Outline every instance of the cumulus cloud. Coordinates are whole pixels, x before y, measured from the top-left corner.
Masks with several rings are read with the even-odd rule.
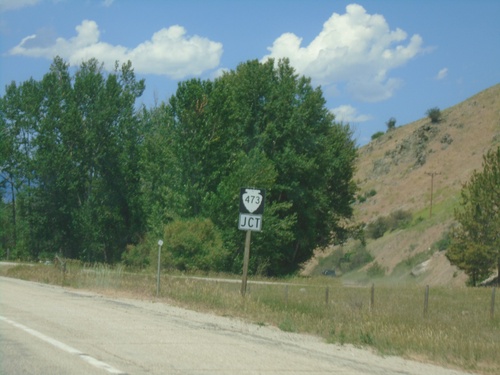
[[[226,73],[230,72],[230,69],[222,67],[211,73],[210,78],[214,80],[221,77]]]
[[[37,4],[40,0],[1,0],[0,3],[0,12],[4,12],[6,11],[19,9]]]
[[[331,110],[334,113],[336,121],[346,123],[356,123],[365,122],[371,120],[371,116],[360,114],[358,113],[357,109],[349,105],[342,105]]]
[[[445,78],[447,76],[448,72],[448,68],[444,68],[440,70],[436,76],[437,81],[438,80],[441,80]]]
[[[272,46],[267,49],[271,52],[262,59],[277,58],[289,58],[292,64],[300,73],[310,77],[317,83],[323,85],[337,85],[343,82],[352,96],[359,100],[372,102],[388,99],[401,84],[400,79],[389,77],[390,71],[403,65],[423,51],[423,40],[419,35],[415,34],[408,39],[408,35],[402,29],[391,30],[384,17],[377,14],[369,15],[362,6],[355,4],[346,6],[346,13],[342,15],[335,13],[325,22],[321,31],[309,45],[302,46],[302,38],[292,33],[285,33],[275,40]]]
[[[76,36],[69,39],[61,38],[56,38],[51,45],[42,42],[42,35],[34,34],[26,37],[15,47],[8,52],[12,55],[20,55],[52,59],[57,55],[68,61],[72,65],[77,65],[91,58],[95,58],[104,63],[108,69],[113,68],[115,61],[124,62],[130,60],[137,73],[164,75],[175,79],[179,79],[193,75],[199,75],[203,72],[218,66],[223,52],[222,44],[196,35],[188,36],[185,29],[181,26],[176,25],[156,31],[151,38],[133,48],[117,45],[112,45],[100,40],[100,33],[97,23],[91,20],[85,20],[76,27]]]

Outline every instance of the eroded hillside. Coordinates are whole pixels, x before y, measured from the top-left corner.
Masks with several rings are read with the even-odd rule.
[[[433,201],[436,205],[459,192],[463,183],[469,179],[473,170],[481,168],[483,155],[493,146],[500,144],[500,84],[488,89],[457,105],[442,111],[443,120],[434,125],[427,117],[389,132],[359,150],[358,170],[356,176],[361,193],[374,189],[377,195],[356,207],[356,217],[360,220],[368,222],[380,215],[385,215],[399,208],[417,211],[429,206],[430,200],[431,174],[434,174],[434,188]]]
[[[360,191],[358,195],[365,198],[355,204],[355,220],[366,224],[399,210],[411,211],[414,221],[409,228],[386,233],[382,238],[368,241],[367,247],[374,257],[376,262],[384,268],[387,276],[392,273],[398,264],[423,252],[427,252],[430,258],[425,261],[419,272],[415,271],[417,281],[430,284],[463,284],[465,277],[448,263],[442,251],[432,253],[428,250],[439,240],[448,229],[453,220],[453,210],[458,204],[461,187],[470,177],[473,171],[481,169],[483,156],[490,148],[500,146],[500,83],[463,102],[442,111],[442,121],[433,124],[429,118],[424,118],[386,133],[359,150],[356,178]],[[432,188],[432,215],[430,209]],[[312,269],[313,262],[307,269]],[[328,256],[324,253],[319,256]]]

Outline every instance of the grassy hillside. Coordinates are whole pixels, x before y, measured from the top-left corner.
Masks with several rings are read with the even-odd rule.
[[[355,205],[355,220],[366,224],[373,223],[380,218],[386,217],[399,210],[411,213],[413,219],[405,228],[386,232],[382,238],[367,241],[367,249],[374,258],[370,264],[357,271],[343,275],[346,280],[369,281],[367,271],[374,265],[386,274],[381,280],[402,282],[406,281],[429,284],[463,285],[466,277],[446,260],[443,251],[439,251],[437,246],[453,221],[453,209],[458,206],[461,187],[470,177],[473,171],[481,169],[483,156],[490,148],[500,146],[500,83],[448,109],[442,109],[442,121],[433,124],[427,117],[388,132],[360,149],[356,177],[361,198]],[[321,253],[309,264],[305,265],[304,273],[315,274],[333,266],[332,251],[340,249],[329,249]],[[352,240],[341,249],[347,253],[357,244]],[[431,212],[431,186],[433,191]]]

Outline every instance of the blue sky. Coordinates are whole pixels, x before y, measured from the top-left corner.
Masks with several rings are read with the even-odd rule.
[[[314,86],[321,85],[329,108],[339,119],[352,125],[358,144],[365,145],[376,131],[386,131],[386,122],[392,117],[396,118],[398,127],[425,116],[426,110],[432,107],[446,108],[500,82],[500,0],[396,0],[349,1],[327,0],[113,0],[0,0],[0,83],[3,95],[7,84],[13,81],[20,83],[31,78],[40,79],[48,70],[54,56],[59,55],[75,67],[92,56],[105,63],[106,68],[112,69],[115,61],[131,60],[137,76],[146,80],[147,89],[140,101],[150,107],[156,101],[166,101],[176,90],[177,82],[192,78],[211,79],[247,60],[288,57],[298,73],[311,77]]]

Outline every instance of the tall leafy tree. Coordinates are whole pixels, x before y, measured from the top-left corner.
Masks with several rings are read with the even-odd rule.
[[[36,162],[35,174],[36,186],[34,190],[35,202],[32,216],[36,223],[36,253],[52,250],[57,252],[62,251],[66,256],[75,257],[78,253],[78,247],[74,240],[76,232],[72,216],[77,205],[74,199],[78,180],[76,174],[77,170],[74,166],[75,159],[72,153],[72,145],[78,138],[73,138],[78,124],[76,113],[72,108],[74,106],[71,77],[68,71],[67,66],[61,59],[55,59],[48,73],[44,76],[40,84],[39,120],[37,126],[37,134],[34,141],[36,147],[34,158]]]
[[[333,236],[342,232],[341,221],[352,214],[350,203],[355,189],[352,179],[356,149],[349,126],[334,123],[334,117],[327,108],[320,88],[313,88],[309,79],[297,75],[286,59],[278,62],[271,60],[265,63],[251,60],[212,82],[195,80],[182,83],[165,108],[171,118],[175,153],[182,175],[180,184],[186,193],[188,215],[209,217],[224,233],[225,244],[233,250],[233,269],[241,267],[242,235],[236,230],[238,187],[254,186],[268,189],[264,231],[255,238],[252,245],[253,269],[272,274],[280,274],[295,271],[300,263],[310,258],[315,248],[330,243]]]
[[[181,178],[184,174],[181,169],[179,159],[175,152],[178,146],[175,144],[173,122],[167,105],[163,103],[150,109],[143,109],[140,118],[144,132],[144,138],[142,142],[140,162],[141,190],[144,203],[144,210],[147,222],[148,231],[156,236],[163,236],[163,226],[175,219],[192,216],[188,211],[189,202],[189,192],[184,188],[186,185]]]
[[[41,94],[40,83],[31,79],[19,85],[14,82],[7,86],[5,95],[0,99],[0,106],[3,146],[2,157],[0,161],[2,184],[8,193],[10,204],[11,231],[9,235],[10,243],[17,256],[23,256],[34,247],[33,238],[32,203],[32,193],[34,178],[34,156],[36,148],[34,141],[37,133],[40,114],[40,100]]]
[[[9,240],[12,238],[12,233],[9,233],[10,222],[8,212],[8,207],[4,200],[6,193],[6,188],[8,184],[5,168],[6,168],[9,152],[8,129],[5,121],[4,116],[0,116],[0,256],[2,255],[5,249],[7,249]],[[0,102],[1,109],[3,112],[3,102],[1,99]]]
[[[192,216],[201,215],[201,205],[204,192],[209,189],[211,178],[218,166],[213,166],[209,149],[214,135],[210,133],[211,128],[209,100],[213,87],[212,82],[193,79],[179,84],[176,94],[170,99],[169,108],[174,129],[172,146],[181,168],[182,187],[188,204],[187,208]]]
[[[65,256],[93,261],[113,261],[118,260],[127,243],[136,241],[143,229],[143,221],[139,172],[139,150],[142,132],[136,114],[135,101],[144,91],[144,81],[136,81],[130,62],[119,67],[117,63],[114,72],[105,74],[100,63],[94,59],[82,63],[74,75],[70,74],[69,67],[61,58],[55,58],[49,71],[40,82],[31,80],[18,86],[11,84],[2,100],[2,116],[10,131],[12,152],[10,162],[4,163],[12,181],[19,181],[20,187],[14,186],[23,193],[23,217],[29,222],[31,255],[35,257],[44,252],[62,252]]]
[[[447,252],[447,256],[451,263],[464,270],[470,278],[470,284],[475,285],[490,275],[495,268],[500,276],[500,146],[496,151],[490,150],[483,158],[483,171],[475,171],[468,182],[463,187],[461,193],[461,205],[455,212],[455,216],[458,226],[454,229],[450,248]]]
[[[7,152],[8,144],[6,134],[7,136],[7,130],[3,118],[0,118],[0,257],[3,257],[3,255],[6,251],[9,245],[8,243],[10,238],[9,233],[10,221],[8,217],[8,208],[6,203],[4,200],[6,188],[6,180],[3,176],[3,161],[7,159]]]

